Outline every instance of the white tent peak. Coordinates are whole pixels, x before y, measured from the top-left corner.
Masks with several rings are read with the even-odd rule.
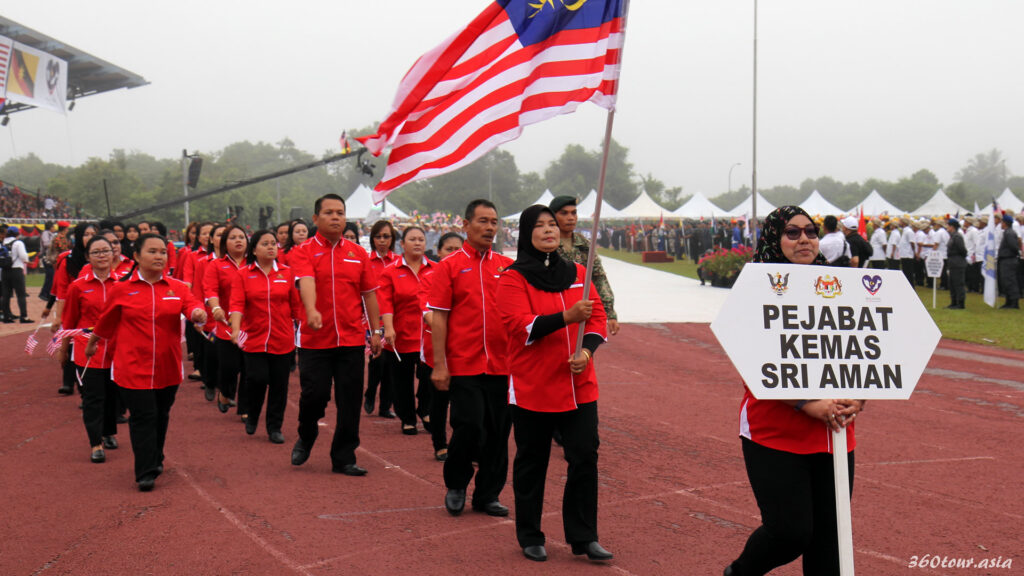
[[[1024,203],[1012,192],[1010,188],[1006,188],[996,200],[1000,210],[1009,210],[1015,213],[1019,213],[1024,211]],[[983,214],[990,213],[992,209],[992,204],[990,203],[979,213]]]
[[[808,214],[825,216],[830,215],[839,216],[843,211],[823,197],[818,190],[814,190],[800,205]]]
[[[619,217],[630,218],[659,218],[664,214],[670,214],[671,212],[665,209],[654,201],[648,194],[646,190],[642,190],[639,196],[631,203],[620,211]]]
[[[954,214],[958,212],[966,212],[966,209],[960,206],[950,199],[941,188],[931,198],[911,214],[914,216],[934,216],[939,215]]]
[[[872,190],[872,192],[853,208],[853,212],[858,213],[863,209],[863,213],[867,216],[876,216],[884,214],[892,216],[898,215],[903,213],[903,211],[888,201],[876,190]]]
[[[752,217],[752,199],[749,195],[744,201],[730,211],[731,216],[741,216]],[[757,196],[757,202],[758,218],[763,218],[776,208],[774,205],[769,202],[758,191]]]
[[[726,216],[730,213],[716,205],[711,201],[702,193],[698,191],[692,195],[689,199],[672,213],[672,216],[686,218],[711,218],[717,216],[722,217]]]
[[[577,214],[579,219],[592,219],[596,208],[597,191],[592,189],[583,200],[578,202],[577,207]],[[620,212],[608,203],[606,200],[602,199],[601,218],[604,219],[615,218],[619,216]]]
[[[360,184],[356,189],[345,201],[347,218],[353,220],[362,220],[368,218],[374,210],[378,216],[382,210],[384,216],[395,216],[401,218],[406,218],[409,216],[385,198],[382,204],[373,204],[373,191],[364,184]]]

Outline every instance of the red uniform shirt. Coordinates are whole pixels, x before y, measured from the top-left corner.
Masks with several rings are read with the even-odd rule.
[[[435,266],[428,259],[424,258],[418,274],[413,271],[404,258],[400,258],[385,268],[379,278],[379,287],[377,295],[381,316],[391,314],[395,333],[395,349],[400,353],[409,353],[421,351],[421,339],[423,332],[423,306],[427,297],[423,279],[433,274]]]
[[[191,248],[187,245],[176,252],[176,261],[172,276],[176,279],[182,280],[184,276],[184,270],[188,262],[192,257],[192,253]]]
[[[498,280],[502,273],[513,261],[509,258],[489,250],[481,254],[466,242],[460,250],[451,254],[439,263],[431,281],[431,289],[428,300],[428,308],[449,312],[445,356],[448,369],[452,376],[469,376],[481,374],[508,375],[507,350],[507,335],[498,312],[496,296]]]
[[[286,354],[295,349],[295,333],[293,319],[304,319],[304,313],[292,270],[275,262],[273,271],[269,276],[255,263],[241,267],[234,278],[231,292],[230,311],[242,314],[241,329],[247,336],[242,348],[244,352],[257,353]]]
[[[191,289],[194,296],[199,299],[203,299],[202,292],[202,282],[204,275],[206,261],[210,258],[204,247],[200,247],[190,253],[190,258],[185,262],[181,280],[191,285]]]
[[[203,298],[204,302],[212,298],[218,298],[219,305],[227,316],[232,310],[230,309],[232,286],[240,268],[228,254],[208,261],[205,267],[203,285]],[[223,340],[230,340],[230,326],[225,322],[212,321],[212,310],[207,304],[207,309],[211,317],[208,327],[213,327],[214,335]]]
[[[91,273],[74,280],[68,289],[61,324],[64,329],[94,328],[107,303],[116,283],[116,276],[112,274],[103,282]],[[98,341],[96,353],[91,359],[86,357],[85,351],[89,338],[89,334],[80,334],[74,338],[73,355],[72,361],[79,367],[110,369],[113,349],[112,343],[102,339]]]
[[[142,279],[137,271],[126,282],[117,282],[108,298],[108,305],[97,322],[94,333],[101,338],[114,339],[117,343],[111,370],[113,380],[121,387],[132,389],[158,389],[178,385],[184,377],[181,355],[181,315],[190,318],[194,310],[203,309],[202,303],[194,297],[186,284],[166,276],[152,284]]]
[[[318,330],[310,330],[303,319],[299,329],[299,347],[311,349],[324,349],[343,346],[363,346],[365,342],[365,330],[362,324],[364,313],[362,296],[377,289],[377,279],[370,265],[368,256],[360,246],[342,238],[333,245],[318,232],[314,237],[292,251],[289,256],[296,278],[314,278],[316,288],[316,308],[322,317],[322,327]]]
[[[593,360],[581,374],[572,374],[568,360],[574,353],[580,324],[573,323],[536,340],[530,340],[530,332],[537,317],[563,312],[582,299],[585,268],[576,263],[577,280],[564,292],[546,292],[531,286],[517,270],[506,271],[500,279],[497,295],[500,302],[501,319],[508,334],[508,345],[510,380],[509,385],[509,403],[531,411],[544,412],[563,412],[576,409],[578,405],[596,401],[598,397],[598,385]],[[594,303],[591,317],[585,322],[585,334],[596,334],[606,339],[606,314],[597,291],[591,289],[591,298]]]
[[[823,422],[812,418],[781,401],[775,400],[756,400],[746,387],[740,409],[740,435],[758,444],[774,449],[797,454],[832,453],[833,449],[831,428]],[[848,451],[852,451],[855,447],[854,424],[850,423],[846,426]]]
[[[67,291],[73,279],[68,277],[67,269],[68,259],[70,256],[71,251],[65,251],[57,256],[54,266],[54,270],[53,287],[51,292],[56,298],[56,300],[61,301],[65,300]]]

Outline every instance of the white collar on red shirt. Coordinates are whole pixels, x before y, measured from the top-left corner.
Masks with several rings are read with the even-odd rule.
[[[262,273],[262,269],[259,265],[258,262],[254,261],[254,262],[247,265],[251,271],[260,270]],[[275,258],[272,262],[273,269],[275,272],[279,271],[278,263]]]
[[[370,253],[370,259],[377,259],[383,261],[391,262],[395,261],[395,254],[389,250],[386,256],[386,261],[384,256],[382,258],[376,250],[372,250]]]
[[[484,254],[481,254],[467,242],[464,242],[461,249],[465,254],[471,258],[483,258],[485,255],[487,259],[490,259],[493,254],[493,250],[488,249]]]
[[[140,271],[136,270],[132,275],[128,281],[141,281],[153,285],[143,278]],[[157,281],[157,283],[163,282],[166,283],[167,281],[166,275],[162,274],[161,273],[161,277]]]
[[[411,267],[408,262],[408,261],[404,255],[400,259],[395,262],[400,265],[410,269],[411,271]],[[421,269],[432,266],[431,260],[423,255],[421,263]]]

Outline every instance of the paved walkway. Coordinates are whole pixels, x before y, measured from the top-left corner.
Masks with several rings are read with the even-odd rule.
[[[714,288],[709,285],[701,286],[699,281],[674,274],[628,263],[609,257],[601,258],[615,295],[615,306],[621,323],[682,322],[709,323],[713,321],[729,293],[728,289]]]

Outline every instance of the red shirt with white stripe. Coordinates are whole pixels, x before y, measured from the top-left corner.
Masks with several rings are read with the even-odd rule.
[[[256,263],[243,266],[236,273],[231,291],[230,313],[240,313],[242,317],[240,328],[247,336],[241,350],[251,353],[288,354],[295,349],[295,332],[293,319],[304,319],[305,315],[292,270],[274,261],[273,271],[269,275]]]
[[[238,273],[240,267],[228,254],[207,262],[204,272],[203,287],[203,301],[205,302],[212,298],[218,298],[218,302],[226,317],[231,311],[230,306],[233,282]],[[225,322],[219,322],[212,319],[212,309],[207,305],[211,320],[207,327],[213,327],[214,335],[223,340],[230,340],[230,326]]]
[[[564,292],[546,292],[531,286],[517,270],[506,271],[500,279],[497,293],[502,321],[509,336],[509,403],[531,411],[544,412],[563,412],[576,409],[578,405],[596,401],[598,397],[598,385],[593,361],[589,362],[582,374],[572,374],[568,360],[574,354],[580,323],[573,323],[536,340],[530,340],[530,334],[537,317],[563,312],[582,299],[586,268],[576,263],[577,278],[575,282]],[[596,289],[590,291],[593,304],[592,315],[584,324],[585,334],[596,334],[606,340],[606,314]]]
[[[64,329],[88,328],[92,329],[96,324],[108,301],[119,276],[112,274],[102,281],[90,272],[89,276],[81,276],[72,283],[67,291],[61,324]],[[79,367],[110,369],[114,343],[101,339],[97,343],[96,353],[91,359],[86,357],[85,351],[89,338],[89,334],[80,334],[74,337],[73,356],[72,361]]]
[[[54,272],[53,287],[50,292],[55,296],[57,301],[61,301],[65,300],[67,291],[73,279],[69,278],[67,271],[68,258],[70,257],[71,251],[65,251],[58,255],[54,264]]]
[[[362,247],[343,238],[332,244],[318,232],[315,236],[289,253],[289,261],[297,279],[314,278],[316,288],[316,309],[322,316],[322,328],[310,331],[305,320],[299,323],[299,347],[310,349],[325,349],[344,346],[365,346],[363,295],[377,290],[377,279],[371,267],[367,253]]]
[[[194,310],[203,310],[203,304],[191,292],[184,282],[165,276],[153,284],[143,279],[136,271],[127,281],[116,283],[108,297],[108,304],[96,324],[94,332],[99,337],[118,342],[113,357],[111,374],[115,383],[124,388],[133,389],[161,389],[180,384],[184,376],[181,354],[181,315],[190,318]]]
[[[776,400],[757,400],[745,386],[740,409],[740,435],[756,443],[773,449],[797,454],[832,453],[833,449],[831,428],[823,422],[812,418],[784,402]],[[855,447],[854,423],[846,425],[848,451],[852,451]]]
[[[423,306],[427,297],[424,279],[434,273],[435,266],[428,259],[424,257],[418,274],[412,270],[405,258],[400,258],[383,270],[379,278],[379,287],[377,294],[381,316],[392,315],[395,332],[395,349],[400,353],[409,353],[421,351],[420,343],[423,331]]]
[[[447,367],[452,376],[469,376],[481,374],[508,375],[507,348],[507,334],[499,316],[496,295],[499,277],[514,260],[489,250],[479,254],[467,241],[460,250],[451,254],[439,263],[432,279],[428,301],[428,308],[449,312],[445,355]]]

